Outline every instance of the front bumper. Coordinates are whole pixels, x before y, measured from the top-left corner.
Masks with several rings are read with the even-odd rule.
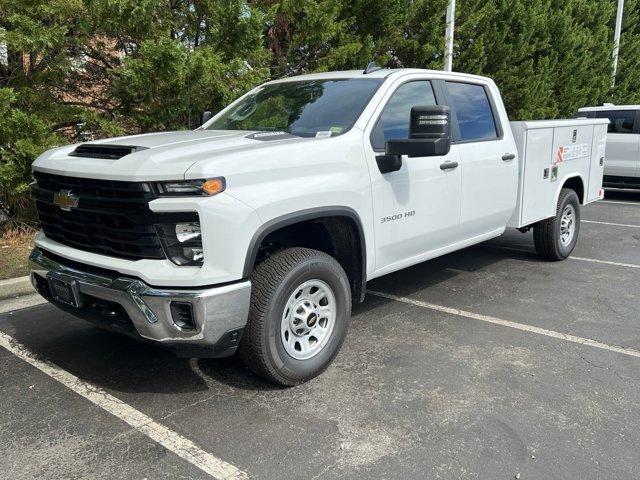
[[[159,344],[175,351],[177,355],[188,357],[215,357],[228,356],[234,352],[239,342],[248,316],[251,286],[249,281],[202,289],[167,289],[153,287],[136,278],[120,276],[115,272],[103,271],[90,267],[85,267],[35,248],[30,256],[30,274],[33,285],[42,296],[62,309],[102,327]],[[79,307],[71,306],[55,298],[51,286],[51,279],[58,279],[70,285]],[[175,322],[171,304],[190,305],[192,326],[186,329]]]

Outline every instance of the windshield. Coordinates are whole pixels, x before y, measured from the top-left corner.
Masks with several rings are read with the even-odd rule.
[[[355,78],[326,80],[285,82],[265,85],[243,99],[231,109],[213,120],[205,129],[211,130],[239,130],[282,131],[305,137],[324,137],[340,135],[350,129],[384,79]]]

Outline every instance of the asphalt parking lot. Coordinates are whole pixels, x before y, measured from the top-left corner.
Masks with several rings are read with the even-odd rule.
[[[323,376],[293,389],[277,389],[246,372],[239,360],[182,360],[163,350],[94,328],[44,303],[13,311],[8,303],[0,304],[0,369],[0,477],[14,479],[145,479],[248,478],[263,479],[394,479],[431,478],[495,479],[640,478],[640,192],[609,191],[605,201],[584,208],[579,243],[570,260],[549,264],[535,257],[532,235],[510,231],[498,239],[372,281],[366,303],[356,306],[348,337],[338,358]]]

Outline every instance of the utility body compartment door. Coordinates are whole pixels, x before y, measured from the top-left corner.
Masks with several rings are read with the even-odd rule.
[[[520,165],[521,172],[519,197],[517,226],[528,225],[549,216],[549,209],[553,200],[557,181],[551,181],[554,137],[552,128],[544,128],[527,130],[514,127],[512,132],[522,145],[519,149]]]
[[[590,165],[588,187],[586,187],[586,204],[603,198],[603,190],[602,188],[604,172],[606,163],[606,151],[608,138],[606,133],[608,125],[601,124],[594,125],[592,143],[592,155]]]

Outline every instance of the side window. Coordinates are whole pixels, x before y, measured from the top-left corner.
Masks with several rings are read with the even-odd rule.
[[[446,87],[452,104],[451,109],[455,112],[459,127],[461,141],[478,141],[489,140],[498,138],[492,107],[484,87],[485,86],[465,83],[451,82],[446,82]]]
[[[386,141],[393,139],[407,139],[408,137],[411,107],[416,106],[431,106],[436,105],[436,102],[432,86],[430,81],[423,81],[422,80],[408,82],[400,86],[392,95],[385,106],[370,136],[371,143],[374,150],[384,150]]]
[[[596,111],[596,118],[607,118],[611,121],[608,126],[608,133],[617,133],[628,134],[633,133],[633,128],[635,116],[635,110],[620,110],[616,111]]]

